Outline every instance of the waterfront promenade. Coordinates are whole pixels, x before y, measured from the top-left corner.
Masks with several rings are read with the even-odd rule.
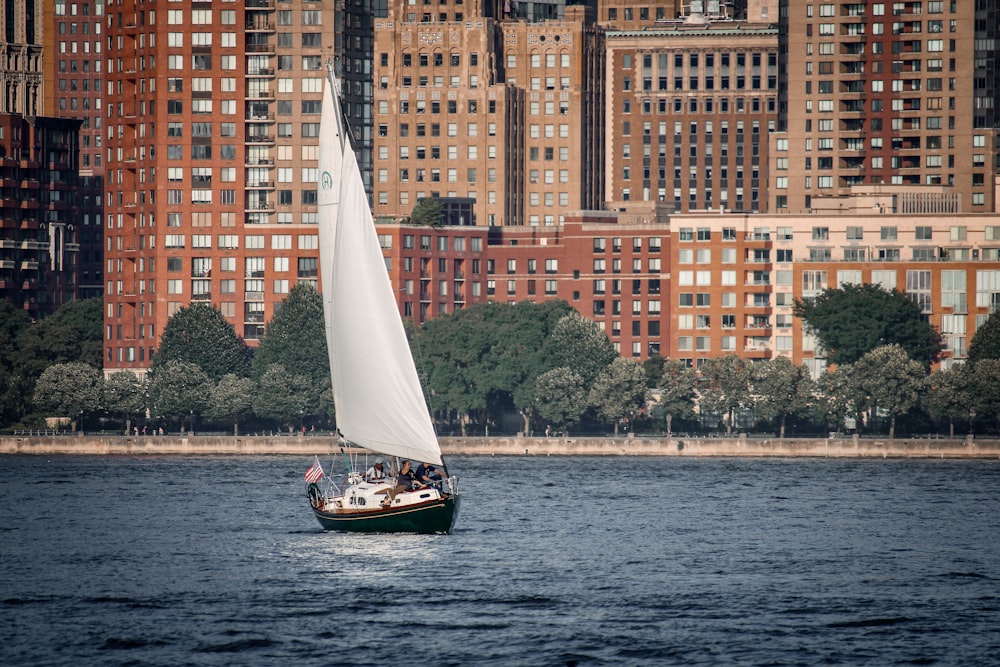
[[[882,458],[1000,459],[1000,439],[877,438],[837,437],[810,439],[733,436],[728,437],[693,438],[689,437],[531,437],[515,436],[483,437],[441,437],[440,442],[443,455],[544,456],[627,456]],[[137,456],[144,455],[218,456],[223,455],[328,455],[340,451],[335,437],[323,435],[248,436],[184,435],[117,436],[88,434],[50,435],[27,435],[0,436],[0,454]]]

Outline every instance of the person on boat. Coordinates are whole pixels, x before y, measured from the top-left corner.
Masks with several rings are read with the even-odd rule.
[[[424,488],[423,484],[417,481],[414,473],[411,469],[409,460],[404,460],[396,477],[395,484],[387,493],[386,499],[381,503],[383,507],[388,507],[398,494],[404,492],[409,491],[415,488]]]
[[[444,480],[444,475],[433,465],[425,462],[417,467],[415,475],[417,481],[426,486],[434,487],[440,490],[441,484]]]
[[[384,467],[384,462],[382,458],[376,458],[373,466],[367,469],[364,475],[365,481],[370,482],[384,481],[389,477]]]

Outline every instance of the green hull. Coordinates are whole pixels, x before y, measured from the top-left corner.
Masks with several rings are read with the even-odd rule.
[[[324,529],[345,532],[386,533],[420,533],[424,534],[443,533],[450,533],[457,517],[460,503],[458,496],[450,496],[425,503],[403,507],[339,514],[324,511],[313,508],[315,516]]]

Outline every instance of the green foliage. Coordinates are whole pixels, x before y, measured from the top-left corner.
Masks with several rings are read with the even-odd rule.
[[[731,431],[735,418],[735,410],[750,406],[750,362],[735,355],[731,354],[720,357],[707,359],[699,369],[700,377],[698,384],[699,403],[702,415],[719,415],[725,417],[727,432]]]
[[[695,408],[697,373],[682,361],[669,359],[662,363],[659,382],[660,394],[655,410],[665,413],[667,431],[671,431],[673,418],[689,418],[695,415]]]
[[[29,377],[27,372],[20,368],[20,358],[18,344],[19,335],[31,325],[30,317],[22,310],[17,309],[4,299],[0,299],[0,425],[10,424],[18,420],[28,410],[28,400],[34,391],[30,388],[35,376]]]
[[[554,360],[546,343],[548,336],[558,320],[572,310],[564,301],[550,301],[540,304],[525,302],[512,305],[491,302],[460,310],[452,315],[427,321],[417,332],[413,345],[415,358],[427,391],[431,393],[431,407],[436,411],[454,411],[460,414],[484,414],[489,411],[513,408],[529,410],[534,397],[534,381],[539,374],[553,367]]]
[[[410,224],[418,226],[423,226],[436,227],[440,226],[443,218],[443,208],[439,199],[435,197],[426,197],[418,200],[411,212],[410,220]]]
[[[887,291],[876,285],[857,285],[849,284],[839,288],[829,288],[813,299],[796,300],[794,314],[802,319],[815,332],[831,363],[841,365],[855,362],[868,352],[882,345],[899,344],[908,355],[926,368],[939,356],[941,349],[941,336],[921,315],[920,308],[904,294],[896,290]]]
[[[750,374],[754,404],[757,416],[766,420],[777,419],[780,424],[779,437],[784,438],[786,421],[789,416],[805,416],[812,403],[814,385],[807,370],[802,366],[797,366],[785,357],[778,357],[751,365]]]
[[[330,366],[325,331],[322,297],[309,283],[298,283],[291,290],[266,327],[264,336],[254,354],[253,363],[253,377],[259,381],[271,365],[280,364],[292,375],[306,377],[311,394],[309,401],[313,411],[319,411],[323,392],[331,385]]]
[[[963,376],[969,400],[970,411],[976,415],[991,418],[994,428],[1000,418],[1000,359],[982,358],[974,365],[967,365],[963,370]]]
[[[179,310],[171,317],[163,331],[159,346],[153,358],[151,370],[155,373],[170,361],[183,361],[198,366],[212,381],[218,381],[224,374],[233,373],[244,378],[250,375],[251,352],[248,346],[236,333],[233,327],[215,306],[204,302],[196,302]]]
[[[642,361],[648,387],[652,389],[661,387],[661,381],[663,377],[665,358],[659,355],[653,355]]]
[[[260,417],[274,420],[289,426],[301,423],[305,416],[315,414],[316,407],[309,381],[305,376],[290,374],[282,364],[272,364],[264,373],[260,380],[256,396],[253,401],[253,412]]]
[[[564,316],[558,321],[546,343],[554,365],[571,368],[583,378],[585,384],[592,384],[601,372],[619,356],[613,345],[597,323],[573,311]]]
[[[889,415],[890,421],[889,438],[893,437],[896,417],[905,413],[918,404],[926,382],[926,372],[922,364],[909,358],[905,351],[900,345],[893,344],[878,347],[864,355],[852,368],[859,392],[866,397],[868,407],[873,415],[883,412]]]
[[[589,398],[590,405],[595,409],[598,415],[614,424],[614,431],[617,436],[619,421],[624,418],[632,418],[644,407],[649,397],[643,365],[636,360],[619,356],[598,373],[590,391]]]
[[[238,424],[253,415],[253,401],[257,385],[252,379],[240,377],[235,374],[230,373],[223,376],[211,391],[206,416],[221,421],[231,422],[234,426],[234,432],[238,434]]]
[[[104,384],[104,398],[105,408],[108,414],[118,418],[125,422],[127,431],[132,419],[139,416],[144,412],[146,404],[146,386],[131,370],[122,370],[109,375]]]
[[[73,420],[91,418],[102,408],[103,377],[100,371],[89,365],[78,361],[53,365],[44,370],[35,385],[34,402],[38,409],[53,417],[67,417]]]
[[[985,359],[1000,359],[1000,315],[994,310],[988,318],[976,331],[970,342],[968,350],[968,363],[974,365],[979,361]]]
[[[927,380],[927,391],[924,397],[924,406],[930,417],[935,420],[946,420],[949,425],[949,435],[954,435],[954,421],[968,418],[971,401],[967,388],[967,380],[965,376],[968,366],[960,366],[934,371]]]
[[[860,400],[856,398],[852,376],[853,370],[850,365],[837,367],[828,367],[816,382],[816,412],[828,427],[835,429],[839,429],[848,417],[857,417],[858,413]]]
[[[535,379],[534,403],[540,417],[544,420],[567,430],[580,421],[587,409],[587,391],[581,376],[568,368],[560,367],[544,372]]]
[[[103,325],[102,300],[96,298],[66,303],[50,316],[24,329],[17,342],[19,363],[29,376],[38,377],[45,368],[57,363],[80,362],[99,369],[102,365]]]
[[[163,363],[151,374],[149,385],[149,406],[152,416],[157,419],[161,418],[180,422],[182,426],[186,423],[192,424],[208,405],[213,383],[209,376],[198,366],[192,362],[179,360],[171,360]]]

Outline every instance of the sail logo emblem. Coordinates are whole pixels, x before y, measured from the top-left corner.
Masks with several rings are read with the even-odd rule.
[[[324,190],[328,190],[332,189],[333,185],[333,181],[332,176],[329,171],[323,171],[321,178],[321,185]]]

